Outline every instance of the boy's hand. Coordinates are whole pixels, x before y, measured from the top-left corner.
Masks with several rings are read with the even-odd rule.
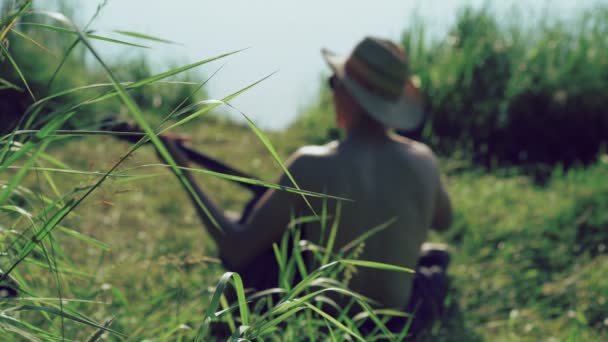
[[[167,141],[176,142],[180,144],[187,142],[191,142],[192,138],[190,134],[174,133],[166,133],[161,135],[161,139],[162,138]]]

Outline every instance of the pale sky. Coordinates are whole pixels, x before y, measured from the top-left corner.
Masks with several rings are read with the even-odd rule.
[[[457,10],[468,4],[475,7],[483,6],[488,1],[474,0],[378,0],[374,1],[352,0],[213,0],[184,0],[162,1],[140,0],[110,0],[92,27],[101,34],[132,41],[129,37],[113,35],[110,30],[129,30],[164,38],[183,43],[179,46],[143,42],[153,48],[145,51],[101,42],[95,43],[106,59],[125,59],[143,53],[159,71],[167,69],[170,63],[182,65],[230,51],[250,47],[244,52],[199,68],[197,72],[201,80],[221,65],[227,63],[210,83],[208,89],[212,97],[220,98],[277,70],[277,74],[235,100],[233,104],[254,118],[264,128],[283,128],[295,119],[299,109],[314,100],[321,75],[329,73],[319,53],[321,46],[346,55],[360,39],[367,35],[375,35],[398,40],[402,32],[416,18],[421,19],[430,33],[437,36],[444,35],[455,21]],[[504,17],[513,16],[512,6],[526,9],[515,16],[528,20],[539,17],[548,11],[551,15],[563,17],[603,1],[595,0],[533,0],[523,1],[506,0],[498,2],[489,2],[494,10]],[[91,17],[100,1],[93,0],[73,1],[77,8],[75,12],[76,20],[81,25]]]

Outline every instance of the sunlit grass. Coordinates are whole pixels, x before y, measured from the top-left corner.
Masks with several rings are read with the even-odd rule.
[[[352,243],[335,247],[333,238],[338,231],[339,213],[323,210],[315,216],[296,219],[275,247],[281,287],[272,294],[246,292],[235,273],[224,273],[210,237],[203,230],[187,195],[188,184],[178,178],[181,169],[173,163],[160,167],[155,151],[164,149],[156,136],[161,131],[175,128],[192,134],[192,145],[241,169],[248,170],[269,187],[283,170],[282,162],[296,147],[310,142],[324,132],[318,125],[307,126],[300,136],[263,132],[251,121],[241,126],[210,115],[212,109],[228,102],[251,87],[242,88],[220,100],[183,101],[163,118],[129,98],[131,93],[228,55],[214,57],[126,83],[119,78],[63,88],[51,93],[29,88],[27,70],[20,70],[23,60],[7,58],[5,46],[3,66],[17,71],[16,81],[0,80],[32,99],[19,128],[0,137],[0,233],[2,282],[19,289],[19,299],[0,299],[0,331],[3,340],[115,340],[138,341],[145,339],[184,341],[213,339],[213,324],[225,324],[232,336],[255,340],[371,340],[391,335],[384,324],[389,316],[408,316],[398,309],[377,309],[369,300],[344,286],[345,273],[356,267],[373,267],[401,273],[410,271],[393,266],[356,260],[357,247],[367,238],[390,224],[391,218]],[[591,168],[566,171],[556,168],[546,187],[539,187],[519,171],[499,170],[493,174],[455,166],[447,178],[456,211],[456,221],[447,235],[432,238],[448,242],[454,248],[454,261],[450,273],[453,281],[447,314],[422,336],[432,340],[564,340],[605,340],[608,336],[607,228],[608,224],[608,158],[603,154]],[[127,112],[142,126],[153,143],[136,147],[87,130],[71,135],[55,134],[65,123],[86,114],[91,105],[108,103],[121,98]],[[210,173],[195,175],[224,208],[240,212],[249,194],[222,179],[228,177]],[[321,220],[329,238],[321,246],[301,245],[297,222]],[[12,34],[20,16],[27,14],[29,1],[0,22],[0,38],[22,39],[37,46],[29,30]],[[68,32],[53,28],[52,33],[82,42],[93,37],[68,25]],[[170,43],[164,39],[125,30],[122,35],[149,43]],[[374,321],[378,327],[371,336],[362,336],[359,329],[365,317]],[[307,269],[302,254],[304,248],[312,252],[319,268]],[[229,302],[222,294],[234,287],[237,301]],[[206,81],[188,83],[194,94]],[[399,341],[407,334],[407,326],[392,337]],[[347,297],[345,306],[335,301],[336,296]],[[363,314],[350,316],[352,306]],[[106,65],[105,76],[112,74],[112,67]],[[307,194],[295,185],[290,191]],[[56,56],[68,56],[63,51],[53,51]],[[59,67],[58,77],[68,71]],[[161,86],[178,86],[168,81]],[[295,247],[288,253],[289,240]]]

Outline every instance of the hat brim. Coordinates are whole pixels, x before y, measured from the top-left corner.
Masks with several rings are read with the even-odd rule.
[[[404,93],[397,99],[392,101],[374,94],[370,92],[346,74],[345,69],[346,58],[338,55],[326,49],[322,49],[321,51],[324,58],[336,76],[345,87],[348,92],[363,109],[371,116],[386,126],[400,130],[413,130],[419,127],[423,122],[425,117],[425,113],[422,107]]]

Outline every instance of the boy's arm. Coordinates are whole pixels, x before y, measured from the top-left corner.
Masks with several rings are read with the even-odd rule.
[[[431,228],[440,231],[444,231],[448,229],[452,222],[452,207],[449,195],[446,189],[445,183],[440,171],[440,164],[438,158],[429,150],[434,170],[431,174],[435,174],[437,185],[434,196],[435,198],[433,216],[431,226]]]
[[[227,217],[223,211],[206,194],[202,189],[197,181],[191,172],[181,168],[182,173],[189,182],[192,188],[192,192],[188,191],[188,195],[192,201],[198,215],[210,234],[217,243],[221,245],[228,232],[239,230],[238,224]],[[166,148],[180,167],[188,167],[188,159],[173,140],[163,138]]]
[[[440,178],[437,190],[433,220],[430,227],[439,231],[443,231],[447,230],[450,226],[452,222],[452,208],[450,199],[445,187],[444,183]]]
[[[230,219],[226,215],[202,189],[190,171],[182,170],[185,177],[189,180],[197,199],[190,192],[189,195],[201,220],[209,233],[217,243],[222,259],[233,268],[239,268],[247,264],[250,259],[260,254],[274,242],[279,240],[290,219],[290,214],[300,206],[301,196],[281,190],[268,190],[260,199],[253,209],[249,219],[244,226]],[[302,173],[303,159],[296,154],[287,163],[288,169],[297,180]],[[169,151],[180,166],[187,166],[187,159],[173,142],[165,141]],[[289,178],[283,175],[278,185],[294,187]],[[206,207],[207,212],[198,204],[198,200]]]

